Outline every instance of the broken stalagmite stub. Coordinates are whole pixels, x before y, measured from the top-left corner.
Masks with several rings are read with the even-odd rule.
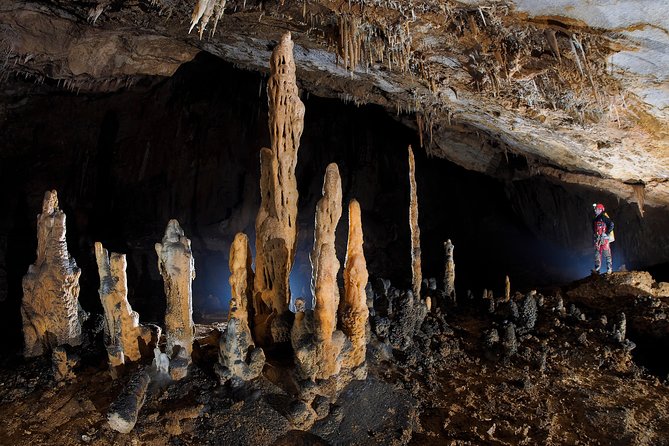
[[[195,277],[194,261],[191,249],[191,242],[185,235],[177,220],[169,220],[162,242],[155,245],[158,258],[158,266],[160,273],[163,278],[167,304],[165,319],[166,343],[166,353],[170,360],[170,374],[173,379],[177,380],[186,376],[188,367],[191,362],[191,358],[194,330],[192,315],[192,281]]]
[[[81,325],[84,313],[79,304],[79,279],[81,272],[72,256],[68,252],[66,238],[66,216],[59,208],[56,190],[45,192],[41,213],[37,218],[37,258],[34,264],[30,265],[27,273],[23,278],[23,298],[21,311],[25,344],[24,356],[28,357],[37,356],[57,346],[68,344],[75,347],[81,343]]]
[[[294,261],[297,230],[297,209],[298,194],[295,170],[300,139],[303,129],[304,105],[299,98],[295,74],[295,63],[293,57],[293,44],[290,33],[285,33],[272,54],[270,61],[270,77],[267,84],[271,148],[261,149],[261,204],[256,220],[256,269],[253,304],[255,313],[254,328],[256,340],[262,345],[289,340],[293,314],[288,311],[290,299],[289,276]]]

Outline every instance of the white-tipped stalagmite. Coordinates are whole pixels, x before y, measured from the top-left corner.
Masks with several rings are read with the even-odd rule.
[[[37,218],[37,258],[34,264],[30,265],[27,274],[22,278],[23,298],[21,309],[25,345],[24,354],[27,357],[37,356],[58,346],[68,344],[74,347],[81,344],[81,327],[83,311],[81,311],[78,299],[80,270],[68,251],[66,239],[66,215],[59,209],[57,194],[54,190],[45,192],[41,213]]]
[[[454,251],[454,246],[449,238],[444,244],[445,256],[444,290],[445,294],[451,301],[451,302],[455,302],[456,297],[455,294],[455,274]]]
[[[230,311],[226,330],[221,338],[219,346],[219,363],[214,367],[222,383],[232,379],[233,385],[256,378],[261,372],[265,361],[264,350],[255,347],[249,326],[249,312],[253,291],[253,276],[251,251],[248,238],[244,233],[237,233],[231,246],[229,259],[231,294]]]
[[[149,353],[153,335],[152,329],[139,324],[139,314],[132,309],[127,297],[127,278],[126,271],[127,263],[125,254],[114,253],[110,255],[100,242],[95,242],[95,252],[100,280],[99,293],[104,312],[105,322],[105,346],[107,351],[112,374],[114,374],[114,368],[122,365],[127,361],[138,361],[142,355],[141,347],[145,348],[145,353]],[[160,337],[159,333],[156,340]]]
[[[366,329],[369,313],[366,301],[367,297],[365,290],[368,279],[368,273],[363,248],[363,234],[360,205],[357,200],[352,200],[349,204],[349,229],[347,251],[344,269],[344,285],[345,293],[344,302],[339,316],[342,330],[351,341],[352,347],[350,354],[346,357],[342,366],[350,368],[356,367],[364,362],[366,351]]]
[[[167,304],[165,319],[166,347],[166,353],[170,360],[170,374],[173,379],[177,380],[186,376],[188,367],[191,362],[191,358],[194,330],[194,326],[192,318],[192,281],[195,277],[194,261],[191,249],[191,242],[185,235],[177,220],[169,220],[162,243],[157,243],[155,247],[158,257],[158,266],[160,273],[163,278]]]
[[[292,321],[288,309],[290,301],[289,275],[293,265],[297,232],[297,210],[298,194],[295,170],[300,139],[303,129],[304,105],[299,98],[295,74],[295,63],[293,57],[293,44],[290,33],[285,33],[272,54],[270,61],[270,77],[267,84],[271,149],[261,149],[261,204],[256,220],[256,272],[254,284],[254,335],[260,344],[289,341]]]
[[[409,171],[410,197],[409,216],[409,220],[411,236],[411,255],[412,277],[412,290],[416,299],[420,299],[420,293],[422,281],[421,256],[420,237],[420,230],[418,222],[418,211],[417,188],[415,177],[415,161],[412,149],[410,145],[408,149]]]
[[[314,243],[310,258],[312,269],[311,287],[314,298],[313,323],[313,332],[311,336],[304,336],[304,330],[298,327],[294,328],[293,343],[298,378],[311,380],[326,379],[338,373],[341,369],[341,353],[345,338],[343,332],[336,330],[339,295],[337,276],[340,265],[335,253],[335,231],[342,212],[342,198],[341,181],[337,165],[333,163],[327,166],[323,188],[323,196],[317,204],[314,233]],[[296,319],[296,326],[304,321],[302,316]]]

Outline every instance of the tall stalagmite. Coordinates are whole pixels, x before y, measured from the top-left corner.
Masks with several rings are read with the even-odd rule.
[[[166,353],[170,359],[170,374],[173,379],[180,379],[186,376],[188,366],[191,362],[191,357],[194,329],[192,317],[192,281],[195,277],[194,261],[191,249],[191,242],[185,235],[177,220],[169,220],[162,243],[157,243],[155,247],[158,257],[158,267],[163,279],[167,302],[167,306],[165,318],[166,338]]]
[[[323,196],[318,202],[316,211],[313,249],[310,255],[312,267],[312,276],[311,287],[314,298],[313,323],[313,336],[305,338],[303,328],[298,326],[306,321],[302,314],[297,319],[293,334],[293,345],[299,377],[305,379],[326,379],[340,371],[341,367],[340,355],[345,339],[344,333],[336,329],[339,300],[339,291],[337,283],[337,275],[340,265],[335,253],[335,231],[342,212],[341,202],[342,198],[341,181],[337,165],[333,163],[327,166],[323,188]]]
[[[66,235],[66,216],[59,208],[56,190],[45,192],[41,213],[37,218],[37,258],[34,264],[30,265],[27,273],[23,278],[23,299],[21,311],[25,344],[24,356],[28,357],[37,356],[57,346],[67,344],[74,346],[81,344],[81,324],[82,312],[78,303],[80,270],[67,250]]]
[[[350,354],[346,357],[342,366],[352,368],[361,364],[365,361],[366,347],[366,329],[369,313],[366,301],[367,299],[365,289],[368,279],[368,273],[363,250],[363,235],[360,206],[356,199],[349,202],[349,230],[347,251],[344,269],[344,285],[345,291],[344,304],[340,313],[340,321],[342,330],[351,341],[352,347]]]
[[[105,345],[113,374],[114,368],[123,364],[127,361],[138,361],[142,355],[140,348],[142,345],[146,349],[146,353],[150,352],[153,334],[151,328],[139,325],[139,314],[132,310],[131,306],[127,299],[127,278],[126,271],[127,263],[125,254],[113,253],[109,254],[100,242],[95,242],[95,252],[100,280],[99,294],[103,306],[105,319]],[[156,340],[160,337],[159,333]]]
[[[415,177],[415,165],[414,154],[410,145],[408,149],[409,169],[410,197],[409,219],[411,235],[411,251],[412,273],[412,290],[416,299],[420,299],[420,293],[422,281],[421,258],[420,235],[420,230],[418,222],[418,212],[417,187]]]
[[[455,301],[455,285],[454,287],[455,278],[454,246],[449,238],[444,244],[445,254],[445,261],[444,284],[444,292],[447,297],[453,302]]]
[[[214,367],[222,382],[232,379],[234,386],[255,378],[261,373],[265,360],[264,350],[255,347],[249,326],[249,309],[253,291],[253,276],[251,251],[248,238],[244,233],[237,233],[231,247],[229,265],[231,275],[229,279],[231,290],[230,310],[227,328],[220,340],[219,349],[219,363]]]
[[[298,195],[295,171],[300,138],[303,130],[304,106],[298,96],[293,55],[293,44],[290,33],[285,33],[272,54],[270,61],[270,77],[268,83],[269,127],[272,149],[262,148],[261,153],[261,204],[256,221],[256,273],[254,287],[255,334],[258,341],[262,343],[281,342],[289,339],[292,320],[288,308],[290,301],[289,277],[295,255],[295,244],[297,232],[297,207]]]

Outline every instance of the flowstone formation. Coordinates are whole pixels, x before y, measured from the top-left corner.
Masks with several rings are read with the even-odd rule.
[[[194,261],[191,249],[191,242],[185,235],[177,220],[169,220],[162,243],[157,243],[155,247],[158,257],[158,267],[164,282],[164,287],[167,300],[167,306],[165,318],[166,338],[166,353],[170,360],[170,376],[176,380],[185,377],[191,361],[194,327],[192,316],[192,281],[195,277]]]
[[[301,312],[296,317],[291,336],[292,344],[295,352],[296,372],[298,378],[312,381],[326,379],[340,372],[342,359],[340,355],[345,341],[344,333],[336,329],[337,321],[337,312],[340,297],[337,282],[337,274],[340,266],[335,249],[335,231],[342,212],[342,198],[341,181],[337,165],[333,163],[327,166],[323,187],[323,196],[318,202],[316,211],[313,248],[310,257],[312,268],[311,290],[314,297],[313,328],[309,322],[310,317]]]
[[[229,279],[232,295],[227,328],[220,340],[219,351],[219,363],[214,367],[222,383],[232,379],[233,386],[255,378],[261,373],[265,360],[264,350],[255,347],[249,326],[249,308],[252,297],[253,287],[253,276],[251,251],[248,238],[244,233],[237,233],[231,247],[229,265],[231,275]]]
[[[100,242],[95,242],[95,252],[100,280],[99,296],[104,310],[105,323],[104,327],[105,337],[105,346],[108,354],[110,369],[115,377],[116,367],[122,366],[127,361],[138,361],[142,356],[142,349],[146,355],[150,351],[150,346],[155,345],[160,337],[160,330],[155,335],[150,327],[139,325],[139,314],[133,310],[127,298],[128,291],[126,270],[127,266],[126,255],[117,253],[109,253]]]
[[[289,276],[294,261],[297,230],[297,211],[298,193],[295,172],[299,142],[303,129],[304,105],[299,98],[295,74],[295,63],[293,57],[293,44],[290,33],[285,33],[272,54],[270,61],[270,77],[267,84],[271,149],[263,148],[260,153],[261,163],[261,204],[256,220],[256,270],[253,302],[255,314],[254,326],[255,338],[261,345],[289,341],[292,316],[288,309],[290,300]]]
[[[421,258],[420,235],[420,230],[418,222],[418,214],[417,187],[415,177],[415,161],[413,152],[410,145],[408,149],[409,171],[410,197],[409,218],[411,237],[411,256],[412,278],[412,287],[413,295],[419,300],[422,281]]]
[[[42,212],[37,218],[37,258],[34,264],[30,265],[27,273],[23,278],[23,299],[21,311],[25,344],[24,356],[29,357],[37,356],[55,347],[66,344],[73,346],[81,345],[81,325],[84,314],[79,305],[79,279],[81,272],[74,259],[68,252],[66,238],[66,216],[58,207],[57,191],[46,191],[43,201]]]
[[[344,359],[343,366],[349,368],[357,367],[365,361],[367,338],[366,330],[369,314],[367,303],[366,287],[368,279],[368,273],[363,248],[363,235],[360,206],[357,200],[352,200],[349,204],[349,230],[347,251],[344,269],[344,283],[345,295],[343,305],[339,313],[339,317],[342,331],[350,340],[352,345],[351,350]]]

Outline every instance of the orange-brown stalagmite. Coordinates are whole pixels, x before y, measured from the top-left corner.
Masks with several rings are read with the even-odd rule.
[[[100,280],[99,294],[103,307],[105,319],[105,346],[107,351],[112,374],[115,375],[115,367],[120,366],[127,361],[136,361],[141,358],[140,343],[148,348],[152,342],[153,334],[150,328],[139,324],[139,314],[132,309],[127,297],[127,278],[126,271],[127,263],[125,254],[114,253],[110,255],[100,242],[95,242],[95,252]],[[154,342],[160,337],[160,333],[156,334]]]
[[[352,347],[350,354],[345,358],[343,366],[352,368],[361,364],[365,361],[366,347],[366,329],[369,313],[366,301],[367,299],[365,289],[368,279],[367,265],[363,250],[363,235],[360,206],[356,199],[349,202],[349,229],[347,251],[344,269],[344,284],[345,294],[344,301],[340,315],[340,322],[342,330],[351,341]]]
[[[344,333],[336,329],[339,300],[339,291],[337,283],[337,275],[340,265],[335,253],[335,231],[342,212],[341,202],[342,198],[341,181],[337,165],[333,163],[327,166],[323,188],[323,196],[318,202],[316,211],[313,248],[310,257],[312,268],[312,277],[311,286],[314,299],[313,322],[313,336],[305,336],[310,327],[306,327],[306,319],[300,315],[293,330],[293,347],[295,351],[295,359],[299,377],[303,379],[326,379],[338,373],[341,368],[341,359],[340,355],[345,339]]]
[[[411,254],[412,276],[412,290],[416,299],[420,299],[420,293],[422,281],[421,258],[420,235],[420,230],[418,222],[418,212],[417,187],[415,177],[415,161],[413,152],[410,145],[408,149],[409,169],[410,199],[409,216],[409,220],[411,236]]]
[[[166,353],[170,360],[170,374],[172,378],[177,380],[186,376],[191,360],[194,326],[192,318],[192,281],[195,277],[194,261],[191,249],[191,242],[185,235],[177,220],[169,220],[162,242],[154,245],[158,256],[158,267],[163,278],[167,304],[165,319],[166,337]]]
[[[290,301],[289,277],[295,255],[295,244],[297,232],[297,207],[298,195],[295,171],[299,142],[303,129],[304,105],[299,98],[295,74],[295,63],[293,57],[293,44],[290,33],[285,33],[272,54],[270,61],[270,77],[268,83],[269,124],[271,149],[261,149],[261,204],[256,220],[256,273],[254,285],[255,337],[260,344],[287,341],[290,335],[291,320],[288,308]]]
[[[261,373],[265,360],[264,350],[255,347],[249,326],[249,310],[253,289],[253,276],[251,251],[248,238],[244,233],[237,233],[231,247],[229,265],[231,274],[229,281],[231,288],[231,295],[230,310],[227,328],[220,340],[219,347],[219,364],[215,365],[215,370],[222,382],[232,379],[234,386],[257,377]]]
[[[59,208],[56,190],[45,192],[41,213],[37,218],[37,258],[34,264],[30,265],[27,273],[23,278],[23,298],[21,310],[25,345],[24,354],[27,357],[37,356],[57,346],[68,344],[74,346],[81,344],[81,333],[82,313],[78,299],[80,270],[68,251],[66,239],[66,216]]]
[[[444,244],[445,254],[444,288],[444,293],[446,297],[450,299],[452,303],[455,303],[456,296],[455,293],[455,274],[454,251],[454,245],[449,238]]]

